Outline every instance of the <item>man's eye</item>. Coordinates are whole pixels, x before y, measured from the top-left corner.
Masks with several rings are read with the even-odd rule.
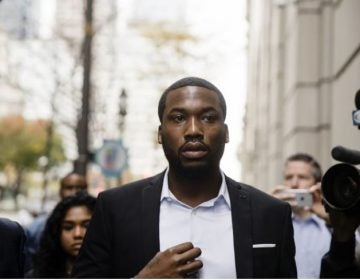
[[[176,122],[180,122],[184,121],[185,117],[182,115],[175,115],[173,118],[174,121]]]
[[[212,115],[204,115],[203,118],[204,121],[209,122],[213,122],[217,119],[216,116]]]

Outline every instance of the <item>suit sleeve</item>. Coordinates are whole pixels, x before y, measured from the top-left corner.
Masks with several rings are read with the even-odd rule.
[[[72,273],[72,278],[111,278],[112,249],[112,232],[110,220],[111,219],[110,214],[107,210],[103,195],[99,193],[94,213],[90,222],[89,227],[85,236],[83,244],[78,257],[75,263]]]
[[[18,246],[17,252],[19,252],[18,257],[17,265],[18,269],[17,268],[18,274],[17,278],[24,277],[25,257],[25,247],[26,237],[24,229],[18,224],[17,225],[18,229],[17,230],[17,239],[19,239],[15,242],[19,245]]]
[[[286,210],[284,216],[284,225],[283,230],[281,251],[280,260],[280,266],[278,278],[297,278],[297,270],[295,260],[295,246],[294,239],[293,226],[291,216],[291,209],[289,205],[286,205]]]
[[[3,244],[2,248],[0,248],[0,278],[24,278],[24,264],[25,256],[24,251],[25,237],[25,233],[22,227],[16,222],[11,221],[6,219],[0,219],[0,231],[1,241]]]

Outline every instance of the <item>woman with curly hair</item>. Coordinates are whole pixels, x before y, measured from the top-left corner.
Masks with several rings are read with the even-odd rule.
[[[58,203],[49,217],[40,241],[40,246],[38,252],[35,257],[34,268],[27,276],[32,278],[69,278],[75,259],[79,252],[90,220],[95,207],[96,199],[86,193],[80,192],[73,196],[67,197]]]

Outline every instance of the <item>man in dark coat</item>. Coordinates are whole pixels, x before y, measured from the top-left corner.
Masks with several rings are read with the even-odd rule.
[[[200,78],[189,77],[179,80],[166,89],[159,101],[158,112],[160,124],[158,131],[158,141],[162,146],[170,166],[161,174],[101,193],[81,250],[73,271],[73,277],[90,278],[177,278],[181,277],[202,278],[296,278],[296,267],[294,259],[295,250],[290,206],[250,186],[238,183],[227,177],[219,167],[225,145],[229,140],[228,128],[225,123],[226,111],[226,104],[223,96],[219,89],[209,82]]]

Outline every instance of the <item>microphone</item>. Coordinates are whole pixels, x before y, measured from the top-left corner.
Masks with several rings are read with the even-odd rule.
[[[352,112],[353,125],[357,125],[360,130],[360,89],[356,92],[355,99],[355,105],[357,109]]]
[[[351,164],[355,165],[360,164],[360,151],[358,151],[346,148],[342,146],[336,146],[332,149],[331,154],[332,156],[335,160]]]

